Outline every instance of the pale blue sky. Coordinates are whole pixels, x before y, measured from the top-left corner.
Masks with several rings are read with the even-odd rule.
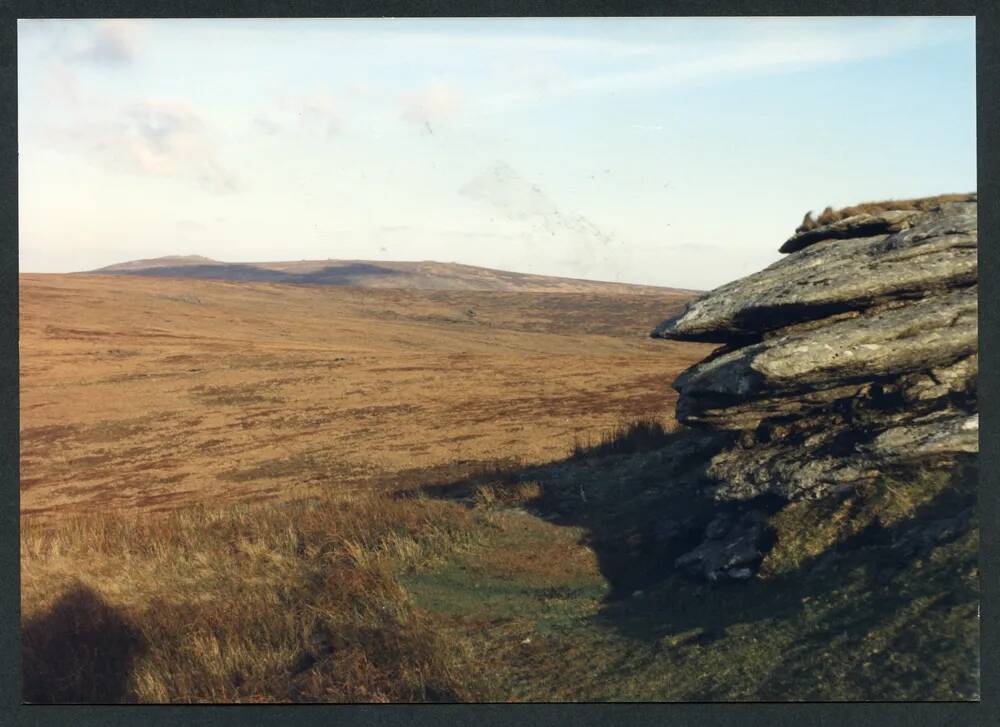
[[[326,259],[441,260],[547,274],[706,289],[766,266],[806,211],[876,199],[972,191],[976,185],[974,20],[970,18],[843,18],[835,19],[611,19],[19,21],[20,264],[23,272],[73,272],[134,258],[196,253],[227,261]]]

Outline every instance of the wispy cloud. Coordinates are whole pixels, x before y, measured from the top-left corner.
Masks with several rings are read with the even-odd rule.
[[[67,30],[64,26],[26,26],[38,32],[51,28],[48,39],[48,50],[41,68],[41,86],[48,103],[73,109],[66,116],[76,116],[86,107],[92,108],[106,106],[107,102],[91,83],[84,82],[88,75],[88,69],[129,67],[136,62],[140,53],[140,40],[145,31],[144,21],[128,20],[103,20],[83,23],[80,28]]]
[[[533,256],[547,260],[573,274],[583,277],[598,275],[619,275],[615,254],[620,243],[586,217],[574,211],[561,210],[538,185],[525,180],[506,163],[499,161],[459,189],[459,194],[482,204],[505,219],[522,225],[533,237]]]
[[[252,122],[253,127],[258,131],[266,135],[271,136],[278,134],[283,128],[281,124],[265,114],[259,114],[253,117]]]
[[[548,54],[572,55],[582,58],[625,58],[653,54],[662,49],[662,44],[601,36],[601,32],[576,35],[559,33],[574,21],[566,19],[537,21],[523,25],[520,31],[484,30],[480,20],[464,27],[463,21],[455,21],[450,29],[439,22],[434,29],[422,27],[420,21],[379,19],[375,21],[340,23],[316,27],[316,32],[340,47],[392,49],[394,55],[418,56],[455,57],[455,53],[495,55],[501,53],[519,57]],[[547,32],[541,29],[544,24],[550,26]]]
[[[204,119],[184,102],[148,99],[129,106],[113,120],[85,122],[56,133],[56,138],[62,141],[67,149],[82,153],[106,169],[145,176],[176,178],[195,182],[207,190],[215,192],[231,192],[237,190],[239,185],[235,174],[219,161],[212,131]]]
[[[98,20],[93,30],[80,44],[70,50],[67,55],[72,60],[87,62],[108,66],[124,66],[132,64],[136,60],[139,50],[139,41],[144,28],[140,20]]]
[[[286,100],[286,109],[297,118],[301,127],[306,130],[317,131],[328,136],[336,135],[343,129],[343,119],[338,110],[338,103],[334,96],[326,91],[315,91]]]
[[[42,84],[48,101],[58,104],[78,104],[82,99],[81,85],[77,75],[69,64],[59,59],[52,59],[44,68]]]
[[[465,102],[462,94],[453,84],[442,81],[436,81],[429,84],[416,94],[406,94],[401,97],[402,109],[400,113],[400,118],[409,123],[432,132],[435,127],[455,116],[460,110]]]
[[[634,63],[617,68],[593,73],[579,72],[564,75],[560,83],[549,83],[546,91],[549,99],[573,95],[632,91],[722,81],[743,76],[810,70],[821,66],[861,61],[889,56],[931,44],[948,40],[948,33],[922,19],[916,18],[879,27],[856,28],[852,23],[832,22],[824,26],[815,25],[803,26],[800,32],[789,32],[788,24],[777,21],[764,21],[758,33],[704,43],[665,44],[653,50],[647,48]],[[513,90],[482,99],[480,108],[487,111],[497,111],[538,100],[537,89],[527,90],[518,82]]]
[[[341,105],[335,95],[325,89],[316,89],[309,91],[283,94],[273,101],[269,107],[254,115],[251,120],[252,127],[258,132],[268,136],[274,136],[286,132],[316,134],[326,137],[336,136],[344,130],[344,119],[341,109]]]

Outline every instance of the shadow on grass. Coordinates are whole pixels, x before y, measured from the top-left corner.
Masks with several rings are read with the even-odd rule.
[[[327,266],[317,270],[303,273],[290,273],[277,269],[258,267],[252,264],[224,263],[156,267],[136,270],[112,271],[105,271],[101,274],[122,275],[132,275],[148,277],[199,278],[245,281],[343,286],[353,285],[370,276],[389,277],[402,275],[400,271],[375,264],[346,262]]]
[[[409,482],[409,489],[397,492],[399,497],[422,495],[474,504],[480,488],[491,487],[501,496],[505,489],[515,490],[526,482],[538,484],[538,496],[520,504],[531,514],[561,526],[581,527],[587,533],[584,540],[597,556],[600,571],[611,587],[610,601],[626,596],[673,571],[673,559],[699,544],[706,523],[721,509],[737,509],[714,502],[707,493],[707,466],[712,456],[731,440],[730,436],[689,431],[667,432],[655,421],[642,420],[622,425],[596,442],[575,443],[571,452],[564,460],[537,466],[527,466],[512,460],[460,463],[430,470],[401,474],[401,481]]]
[[[31,703],[64,704],[94,703],[110,704],[130,701],[128,683],[134,661],[146,648],[139,631],[126,615],[106,602],[90,588],[77,584],[64,593],[49,610],[25,620],[22,625],[22,649],[23,701]]]
[[[668,445],[675,439],[663,426],[659,420],[654,418],[640,418],[633,421],[621,423],[606,433],[596,442],[589,441],[585,443],[579,440],[575,440],[570,459],[578,461],[590,458],[622,454],[631,454],[659,449]]]
[[[711,584],[687,578],[676,569],[673,561],[702,542],[706,526],[720,511],[742,512],[753,508],[773,514],[783,503],[766,497],[743,503],[721,503],[710,499],[706,467],[712,456],[730,441],[727,436],[683,430],[669,433],[642,421],[588,447],[577,446],[567,459],[542,466],[527,467],[498,462],[453,479],[426,478],[417,490],[425,495],[466,501],[472,506],[478,487],[515,490],[527,482],[537,483],[538,496],[518,504],[531,513],[554,524],[581,528],[611,589],[596,619],[631,639],[652,644],[672,635],[689,634],[691,642],[704,646],[724,636],[729,627],[755,625],[765,629],[778,620],[794,621],[813,642],[814,651],[844,632],[864,634],[902,610],[916,598],[943,596],[942,604],[975,602],[978,596],[966,589],[959,575],[943,567],[918,572],[912,567],[937,547],[974,530],[975,476],[973,460],[947,475],[952,484],[889,528],[876,523],[801,562],[795,571],[767,579]],[[804,663],[797,655],[788,657],[785,670],[792,673]],[[806,618],[821,604],[823,615],[821,622]],[[843,602],[837,599],[847,592],[855,595]]]

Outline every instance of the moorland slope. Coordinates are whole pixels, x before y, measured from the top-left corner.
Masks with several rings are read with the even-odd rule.
[[[966,201],[954,206],[922,203],[870,225],[880,206],[861,205],[867,217],[851,238],[851,212],[826,214],[834,236],[813,225],[775,266],[692,301],[633,297],[540,296],[517,308],[488,294],[375,291],[139,278],[52,278],[22,281],[31,320],[23,364],[33,391],[21,413],[48,427],[72,415],[73,429],[24,429],[29,457],[22,465],[41,475],[32,514],[22,518],[22,596],[25,693],[30,701],[503,701],[952,700],[978,698],[978,555],[975,355],[975,212]],[[151,504],[142,499],[144,479],[180,473],[186,486]],[[350,456],[387,476],[357,480],[336,464]],[[271,478],[281,494],[309,493],[275,502],[246,503]],[[230,493],[218,485],[238,457],[260,460],[239,470]],[[190,457],[196,443],[209,452],[187,473],[174,448]],[[158,416],[147,423],[121,416],[151,403]],[[202,390],[193,375],[223,376]],[[187,507],[202,490],[213,495],[204,506]],[[675,401],[681,425],[664,430]],[[53,311],[67,310],[74,324],[56,323]],[[72,489],[80,476],[92,476],[88,490]],[[297,458],[275,456],[304,444]]]
[[[646,294],[411,291],[123,276],[21,275],[21,512],[71,514],[98,509],[168,509],[195,503],[300,497],[316,490],[358,488],[405,471],[500,460],[539,462],[566,455],[575,439],[594,436],[621,419],[643,415],[671,418],[672,400],[663,394],[662,367],[684,368],[707,350],[705,345],[673,344],[667,357],[645,333],[664,309],[678,308],[689,296],[668,291]]]
[[[509,292],[563,292],[621,294],[642,293],[661,294],[666,293],[689,294],[694,292],[686,290],[520,273],[460,264],[429,261],[323,260],[309,260],[278,262],[223,262],[196,255],[137,260],[111,265],[92,271],[87,274],[210,279],[391,289],[504,291]]]

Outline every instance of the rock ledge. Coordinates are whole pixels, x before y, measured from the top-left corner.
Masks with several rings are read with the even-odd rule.
[[[787,500],[820,498],[855,488],[897,465],[947,461],[978,450],[977,381],[977,203],[973,194],[968,201],[915,204],[915,209],[862,212],[795,235],[781,247],[786,257],[760,272],[720,287],[692,302],[682,314],[658,325],[652,337],[722,343],[720,349],[676,378],[678,420],[691,429],[731,434],[733,443],[714,454],[706,471],[717,500],[743,501],[770,495]],[[758,526],[744,523],[724,542],[711,538],[679,560],[677,566],[710,579],[746,577],[760,534]]]

